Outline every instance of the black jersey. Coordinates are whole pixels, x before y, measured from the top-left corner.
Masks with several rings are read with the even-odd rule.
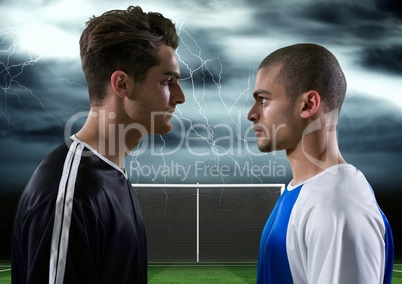
[[[13,225],[12,262],[12,283],[130,283],[147,283],[147,251],[145,229],[142,215],[136,194],[124,173],[114,164],[96,152],[88,145],[74,137],[70,148],[63,144],[53,151],[38,167],[26,187],[20,198]]]

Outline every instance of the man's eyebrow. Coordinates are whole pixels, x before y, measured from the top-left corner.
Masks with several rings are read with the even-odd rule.
[[[257,97],[259,95],[263,94],[268,95],[272,95],[272,93],[266,90],[260,89],[257,90],[253,92],[253,97]]]
[[[177,74],[179,73],[172,71],[168,71],[170,72],[165,72],[164,75],[167,75],[176,77],[177,81],[178,80],[181,78],[180,74]]]

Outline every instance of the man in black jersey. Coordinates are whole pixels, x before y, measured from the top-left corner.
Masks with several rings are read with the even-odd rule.
[[[12,252],[12,283],[147,283],[147,248],[143,218],[136,195],[132,189],[124,169],[124,159],[140,142],[144,134],[166,134],[172,129],[171,118],[177,104],[184,103],[185,97],[179,85],[180,71],[175,53],[179,40],[173,23],[158,13],[144,13],[141,8],[131,6],[126,10],[112,10],[89,20],[80,40],[80,50],[82,65],[87,81],[90,100],[90,113],[82,129],[46,157],[36,170],[21,196],[14,220]]]

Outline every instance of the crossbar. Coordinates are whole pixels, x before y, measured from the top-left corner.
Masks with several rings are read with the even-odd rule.
[[[257,188],[268,187],[280,187],[283,189],[285,186],[285,184],[134,184],[133,182],[132,186],[138,188],[238,188],[253,187]]]

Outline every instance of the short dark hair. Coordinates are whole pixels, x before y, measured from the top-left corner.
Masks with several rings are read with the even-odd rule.
[[[289,46],[281,48],[273,52],[264,59],[260,64],[259,69],[278,64],[282,66],[278,74],[276,79],[278,83],[283,84],[286,93],[292,100],[302,93],[313,89],[319,93],[326,112],[329,112],[336,109],[340,110],[345,96],[347,83],[343,72],[338,61],[332,53],[322,46],[316,44],[304,43]]]
[[[112,73],[117,70],[121,70],[133,77],[136,83],[140,83],[144,80],[149,69],[159,63],[158,51],[160,46],[164,44],[177,50],[179,39],[174,25],[171,20],[164,17],[159,13],[150,12],[146,13],[139,7],[130,6],[125,10],[113,10],[106,12],[100,16],[91,18],[83,32],[80,39],[80,52],[83,70],[87,81],[90,100],[91,104],[102,104],[106,94],[106,88]]]

